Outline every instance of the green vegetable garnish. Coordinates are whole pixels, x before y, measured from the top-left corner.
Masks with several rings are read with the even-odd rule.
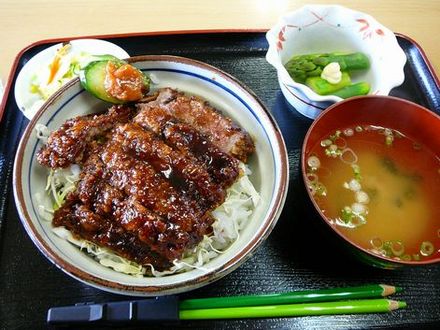
[[[388,147],[392,146],[394,139],[395,138],[391,135],[387,135],[385,139],[385,143]]]
[[[329,138],[332,142],[336,142],[334,141],[339,138],[342,132],[340,130],[336,130],[334,134],[329,136]]]
[[[150,79],[141,71],[128,63],[113,57],[102,60],[94,61],[89,63],[80,74],[81,85],[89,92],[96,97],[105,101],[116,104],[121,104],[139,100],[147,93],[150,87]],[[123,68],[122,72],[117,71]]]
[[[361,82],[359,83],[353,84],[345,87],[338,90],[333,93],[332,94],[340,97],[344,99],[354,96],[362,95],[366,95],[369,93],[370,89],[370,85],[366,82]]]
[[[370,85],[366,82],[361,82],[352,84],[349,73],[353,71],[364,70],[369,69],[370,65],[368,57],[364,53],[357,52],[350,54],[341,54],[331,53],[303,55],[295,56],[284,65],[292,79],[299,83],[305,84],[320,95],[335,95],[344,98],[359,95],[365,95],[369,93],[370,89]],[[342,81],[335,83],[331,83],[326,77],[321,75],[325,67],[332,63],[338,63],[342,74]]]
[[[344,223],[348,223],[352,222],[353,216],[354,216],[352,211],[351,208],[346,206],[341,211],[341,218]]]
[[[421,252],[422,256],[429,256],[433,253],[435,249],[433,244],[429,241],[423,241],[420,248],[420,254]]]
[[[335,84],[331,84],[326,80],[319,77],[310,77],[305,80],[305,84],[317,93],[321,95],[329,95],[333,94],[339,90],[351,84],[351,80],[349,74],[343,71],[342,76],[340,83]]]
[[[353,163],[352,167],[355,180],[359,181],[359,183],[362,179],[361,173],[360,171],[360,167],[358,165],[354,164]]]
[[[330,63],[335,62],[339,63],[341,70],[342,71],[366,70],[371,66],[368,58],[364,53],[356,52],[358,53],[346,54],[336,54],[332,53],[326,54],[315,54],[294,56],[293,58],[286,63],[285,67],[294,80],[301,83],[304,83],[306,78],[313,76],[320,75],[322,69]]]
[[[364,54],[360,52],[350,54],[342,55],[335,55],[329,54],[328,59],[329,63],[334,62],[338,62],[340,66],[342,71],[346,71],[363,70],[369,69],[370,63],[368,57]]]

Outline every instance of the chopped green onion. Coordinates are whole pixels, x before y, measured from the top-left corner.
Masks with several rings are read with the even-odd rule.
[[[399,258],[404,261],[410,261],[411,259],[411,255],[407,254],[404,255]]]
[[[309,190],[314,197],[315,195],[322,196],[326,196],[327,194],[327,190],[325,186],[320,182],[318,181],[318,177],[316,174],[312,173],[307,173],[307,186]]]
[[[332,143],[333,142],[329,139],[324,139],[326,140],[322,140],[320,144],[322,147],[327,147],[331,145]]]
[[[346,206],[341,210],[341,215],[340,217],[341,221],[345,224],[341,224],[339,225],[350,227],[348,228],[353,228],[357,227],[366,223],[365,219],[364,214],[359,213],[354,210],[352,204],[352,207]]]
[[[393,254],[391,250],[391,246],[392,242],[390,241],[385,241],[383,245],[382,252],[383,250],[384,255],[388,257],[392,257],[393,255]]]
[[[351,223],[353,216],[353,214],[351,208],[349,206],[345,206],[341,211],[341,218],[344,223]]]
[[[311,156],[307,159],[307,163],[309,167],[313,170],[315,170],[319,168],[320,166],[320,161],[318,157],[316,156]]]
[[[341,131],[340,130],[336,130],[334,134],[332,135],[330,135],[329,139],[333,142],[338,138],[340,137],[341,133]]]
[[[349,128],[348,128],[346,129],[345,129],[343,133],[344,133],[345,136],[353,136],[354,132],[353,129]]]
[[[359,165],[353,164],[351,165],[353,170],[355,180],[360,181],[361,181],[362,178]]]
[[[316,185],[316,194],[319,196],[325,196],[327,195],[327,191],[325,186],[321,183],[319,181]]]
[[[332,144],[327,148],[326,147],[325,152],[326,156],[335,158],[341,155],[342,154],[342,150],[338,149],[338,146],[334,144]]]
[[[382,240],[380,238],[376,237],[372,239],[371,238],[370,243],[373,247],[378,249],[382,248],[383,244]]]
[[[396,256],[398,257],[402,256],[405,251],[404,244],[400,241],[392,241],[390,245],[391,252]]]
[[[423,241],[421,245],[420,250],[421,255],[426,257],[431,255],[434,251],[434,246],[431,242],[427,241]]]
[[[394,139],[395,138],[391,135],[387,135],[385,140],[385,144],[390,147],[391,146],[392,146]]]
[[[341,161],[342,161],[347,164],[353,165],[353,164],[357,163],[358,159],[358,158],[355,152],[350,148],[346,148],[342,150],[340,156],[339,154]]]

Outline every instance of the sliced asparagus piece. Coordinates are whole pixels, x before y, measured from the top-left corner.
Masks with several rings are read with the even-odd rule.
[[[334,92],[333,95],[335,95],[345,99],[353,96],[364,95],[368,94],[370,90],[370,85],[366,82],[359,82],[361,83],[352,84]]]
[[[351,79],[347,72],[342,72],[342,77],[340,82],[336,84],[331,84],[326,80],[319,77],[310,77],[305,80],[305,84],[308,86],[318,94],[323,95],[328,95],[333,94],[337,91],[351,84]]]

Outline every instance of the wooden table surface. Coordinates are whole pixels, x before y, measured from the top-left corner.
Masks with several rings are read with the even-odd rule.
[[[36,41],[49,38],[137,32],[207,29],[252,28],[270,28],[282,13],[294,10],[307,3],[335,3],[335,1],[315,0],[311,1],[297,0],[227,0],[220,1],[176,0],[148,1],[136,0],[117,1],[113,0],[71,0],[67,1],[47,0],[0,0],[0,79],[5,83],[11,69],[13,61],[20,50]],[[368,13],[393,31],[405,34],[417,41],[425,51],[436,71],[440,73],[440,0],[434,0],[356,0],[338,0],[339,4]]]

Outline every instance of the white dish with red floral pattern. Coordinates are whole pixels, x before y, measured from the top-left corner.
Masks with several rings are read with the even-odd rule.
[[[406,57],[399,45],[393,32],[382,25],[369,15],[337,5],[307,5],[297,10],[281,17],[276,25],[266,33],[266,37],[269,43],[269,47],[266,57],[267,61],[276,68],[279,82],[282,92],[289,103],[300,113],[310,118],[314,119],[325,109],[332,104],[342,100],[340,97],[332,95],[319,95],[307,86],[296,82],[290,76],[283,65],[295,55],[319,53],[344,52],[345,53],[362,52],[368,56],[371,64],[370,70],[352,76],[352,82],[365,81],[371,84],[370,94],[379,95],[388,95],[391,89],[402,84],[404,80],[404,66],[406,62]]]

